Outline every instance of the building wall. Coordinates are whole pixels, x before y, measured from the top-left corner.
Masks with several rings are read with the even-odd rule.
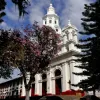
[[[31,88],[30,91],[30,96],[41,95],[43,95],[42,87],[43,89],[42,85],[44,81],[43,82],[42,75],[45,74],[46,74],[46,78],[45,80],[47,85],[46,86],[46,93],[45,95],[53,94],[57,94],[56,85],[55,87],[56,81],[56,79],[61,79],[61,88],[60,95],[62,92],[66,92],[67,90],[74,89],[75,91],[75,87],[71,86],[69,83],[70,80],[72,84],[76,82],[74,81],[77,81],[77,78],[74,78],[72,73],[70,72],[74,70],[73,68],[74,64],[74,62],[70,61],[71,58],[69,60],[69,61],[64,61],[59,63],[59,62],[58,60],[58,64],[54,63],[56,64],[52,63],[52,66],[50,66],[49,70],[45,72],[42,74],[36,74],[35,77],[35,82],[32,84],[34,84],[34,88]],[[13,80],[10,81],[0,85],[0,92],[1,90],[0,98],[5,98],[7,96],[15,96],[24,97],[26,95],[25,91],[25,87],[24,82],[22,77],[21,79]],[[56,70],[58,70],[62,73],[60,75],[56,76],[55,75]],[[34,93],[31,92],[35,91],[34,92]]]

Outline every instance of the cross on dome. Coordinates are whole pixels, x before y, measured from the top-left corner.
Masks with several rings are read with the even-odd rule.
[[[51,3],[50,6],[49,6],[47,14],[55,14],[55,9],[52,5]]]
[[[68,27],[71,27],[76,30],[78,29],[73,25],[72,25],[70,20],[68,20]]]
[[[72,21],[68,20],[68,26],[71,26],[71,22]]]

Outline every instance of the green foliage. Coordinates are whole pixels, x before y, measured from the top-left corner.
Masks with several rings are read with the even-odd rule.
[[[81,83],[80,81],[76,86],[78,86],[84,90],[89,91],[95,91],[95,89],[98,89],[100,85],[100,79],[99,81],[100,77],[100,4],[99,0],[95,1],[97,2],[91,3],[88,5],[86,3],[84,9],[86,10],[82,13],[84,17],[84,18],[80,19],[82,20],[82,25],[84,30],[81,32],[79,33],[84,36],[85,35],[87,35],[87,37],[85,40],[84,38],[80,40],[80,43],[76,45],[80,50],[81,48],[81,53],[78,55],[76,55],[77,59],[75,60],[81,64],[78,66],[74,66],[81,69],[83,69],[83,71],[79,73],[75,72],[74,74],[83,76],[87,76],[87,78],[82,80],[81,79]]]

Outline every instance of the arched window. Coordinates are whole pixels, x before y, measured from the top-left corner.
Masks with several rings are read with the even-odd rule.
[[[57,23],[56,19],[55,21],[55,25]]]
[[[42,74],[42,80],[46,79],[47,77],[47,75],[46,74]]]
[[[56,95],[60,95],[61,91],[62,93],[62,89],[61,76],[61,72],[58,68],[55,72],[55,93]]]
[[[35,77],[33,77],[33,81],[31,91],[31,96],[34,96],[35,94]]]
[[[55,77],[58,76],[62,75],[61,74],[61,72],[58,68],[55,72]]]
[[[67,40],[69,40],[69,33],[67,33]]]
[[[52,23],[52,20],[49,20],[49,23]]]
[[[58,29],[55,30],[58,32]]]
[[[69,46],[70,45],[66,46],[67,51],[69,51]]]
[[[47,21],[45,19],[45,24],[47,24]]]

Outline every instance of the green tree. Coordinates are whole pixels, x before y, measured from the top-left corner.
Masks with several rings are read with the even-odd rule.
[[[87,76],[83,79],[77,84],[74,86],[79,86],[81,88],[86,91],[93,91],[93,92],[95,96],[95,90],[99,88],[100,84],[100,60],[99,62],[100,56],[100,2],[99,0],[95,0],[97,1],[89,4],[88,6],[86,3],[84,9],[86,10],[82,13],[84,17],[84,18],[80,19],[82,20],[83,31],[80,32],[81,35],[86,36],[81,39],[80,38],[80,43],[76,45],[80,50],[81,48],[81,53],[75,56],[78,58],[74,61],[81,63],[77,66],[74,67],[77,67],[83,70],[83,71],[79,73],[75,72],[74,74],[83,76]]]

